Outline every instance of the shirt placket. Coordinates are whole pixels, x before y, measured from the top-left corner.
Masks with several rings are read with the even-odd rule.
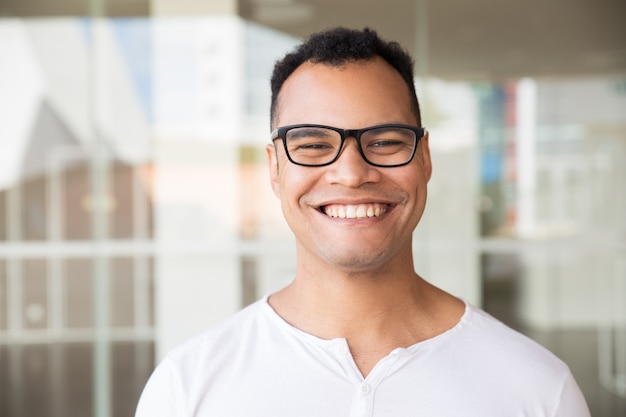
[[[368,376],[364,379],[363,378],[356,384],[349,417],[372,417],[374,410],[374,402],[377,388],[384,379],[394,370],[406,362],[406,353],[404,349],[397,349],[389,355],[381,360],[372,370]]]

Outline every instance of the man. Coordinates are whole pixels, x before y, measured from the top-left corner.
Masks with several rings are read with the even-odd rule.
[[[271,184],[297,241],[297,266],[295,278],[287,287],[244,309],[232,318],[171,352],[156,369],[141,398],[136,417],[247,416],[295,417],[350,416],[466,416],[589,417],[587,406],[567,366],[542,347],[463,301],[431,285],[415,273],[412,256],[412,235],[424,210],[431,167],[427,133],[422,127],[413,81],[413,65],[410,57],[395,43],[382,42],[372,30],[356,31],[340,28],[317,34],[276,64],[272,80],[272,143],[267,146]]]

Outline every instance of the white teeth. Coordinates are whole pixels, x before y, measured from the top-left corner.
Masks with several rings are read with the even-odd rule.
[[[385,205],[377,204],[362,204],[360,205],[330,205],[325,207],[324,212],[329,216],[335,218],[361,219],[365,218],[378,217],[384,214],[387,210]]]

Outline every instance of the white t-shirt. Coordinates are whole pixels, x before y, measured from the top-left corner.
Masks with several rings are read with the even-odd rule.
[[[378,363],[365,379],[354,362],[345,339],[324,340],[301,331],[286,323],[269,305],[266,297],[241,311],[223,323],[176,348],[159,364],[147,384],[138,405],[136,417],[400,417],[406,416],[453,417],[590,417],[587,405],[567,366],[543,347],[499,322],[481,310],[467,304],[464,315],[456,326],[440,335],[409,347],[396,349]]]

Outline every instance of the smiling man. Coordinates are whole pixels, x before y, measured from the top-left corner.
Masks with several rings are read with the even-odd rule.
[[[413,62],[399,45],[381,40],[374,31],[339,28],[316,34],[276,64],[272,79],[271,143],[267,147],[271,184],[297,242],[297,270],[289,286],[258,301],[230,319],[172,351],[156,369],[144,391],[137,410],[137,417],[350,416],[464,416],[589,417],[587,406],[567,366],[548,351],[469,304],[433,286],[415,272],[412,254],[412,235],[424,211],[431,168],[427,131],[423,128],[413,82]]]

